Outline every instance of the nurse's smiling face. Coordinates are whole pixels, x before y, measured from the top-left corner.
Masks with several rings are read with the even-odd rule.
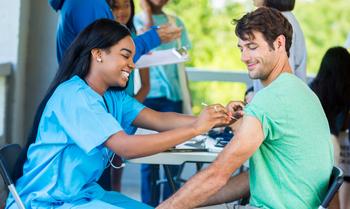
[[[95,62],[96,70],[100,75],[99,77],[104,81],[107,86],[107,88],[112,87],[125,87],[128,81],[130,74],[135,67],[133,59],[135,52],[135,46],[133,41],[131,37],[127,36],[119,41],[119,42],[111,47],[107,50],[98,50],[97,56],[95,54],[96,59],[92,62]]]

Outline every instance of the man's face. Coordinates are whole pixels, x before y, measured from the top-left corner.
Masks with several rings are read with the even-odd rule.
[[[255,79],[266,80],[276,65],[278,58],[278,53],[274,49],[273,50],[265,40],[262,33],[258,32],[253,32],[255,38],[251,40],[243,40],[239,39],[238,44],[239,49],[240,47],[241,55],[241,59],[247,66],[248,74],[251,79]]]

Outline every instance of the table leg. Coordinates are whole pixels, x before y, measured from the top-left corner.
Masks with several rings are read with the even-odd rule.
[[[157,186],[158,188],[157,182],[158,178],[157,180],[157,173],[159,172],[158,165],[151,165],[151,172],[150,176],[151,174],[150,180],[151,178],[151,199],[152,205],[154,202],[157,206],[159,199],[159,197],[157,193]]]
[[[177,188],[173,178],[172,177],[170,170],[169,165],[163,165],[164,171],[170,187],[171,188],[173,193],[175,193],[177,190]]]
[[[198,172],[202,169],[203,165],[204,164],[200,162],[196,162],[196,171]]]

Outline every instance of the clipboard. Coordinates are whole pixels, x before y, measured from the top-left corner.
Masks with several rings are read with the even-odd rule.
[[[178,49],[174,48],[165,50],[160,50],[151,52],[140,57],[140,58],[135,64],[137,69],[138,68],[147,68],[153,66],[167,65],[172,64],[176,64],[185,62],[189,60],[189,55],[188,57],[187,49],[184,47]]]

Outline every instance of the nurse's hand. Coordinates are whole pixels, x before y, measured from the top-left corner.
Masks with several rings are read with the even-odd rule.
[[[244,115],[244,111],[243,110],[246,104],[244,102],[240,101],[232,101],[228,103],[226,107],[227,110],[232,116],[233,121],[231,122],[234,122],[238,120]]]
[[[220,126],[227,125],[229,124],[231,120],[230,115],[226,108],[219,104],[214,104],[216,105],[211,105],[204,108],[199,115],[193,125],[194,127],[198,132],[198,134],[203,134],[207,132],[211,129],[216,126]]]

